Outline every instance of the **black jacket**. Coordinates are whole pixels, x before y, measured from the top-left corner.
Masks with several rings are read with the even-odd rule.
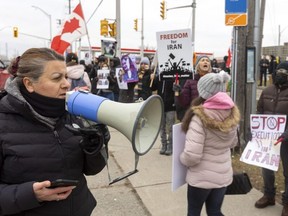
[[[157,94],[162,98],[164,105],[164,112],[173,111],[177,110],[176,109],[176,108],[174,100],[174,96],[175,92],[173,90],[173,85],[174,81],[172,80],[163,80],[159,81],[159,76],[157,76],[153,81],[153,86],[152,84],[151,90],[153,91],[157,90]]]
[[[105,161],[101,154],[90,155],[84,154],[79,145],[80,136],[75,136],[63,126],[70,123],[76,122],[77,118],[67,113],[56,122],[54,126],[40,121],[31,110],[26,103],[9,94],[0,100],[0,215],[29,216],[86,216],[90,215],[96,205],[96,200],[88,189],[86,180],[84,174],[90,175],[95,174],[101,171],[105,165]],[[59,178],[74,179],[80,180],[77,186],[72,192],[70,196],[65,200],[59,201],[43,202],[39,203],[36,199],[33,190],[33,183],[39,181],[50,180],[54,180]]]

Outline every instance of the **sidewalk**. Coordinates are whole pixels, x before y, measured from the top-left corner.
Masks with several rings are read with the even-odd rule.
[[[187,207],[186,200],[186,184],[173,193],[171,190],[172,156],[163,156],[159,154],[160,142],[158,139],[151,150],[145,155],[140,157],[138,168],[139,172],[131,176],[127,179],[114,184],[113,186],[117,191],[117,185],[120,187],[129,183],[134,189],[141,200],[137,203],[134,201],[134,207],[131,206],[131,200],[127,200],[126,207],[137,208],[139,207],[138,215],[167,216],[185,216]],[[262,193],[254,189],[246,195],[233,195],[225,196],[225,198],[222,209],[224,215],[229,216],[274,216],[281,215],[282,207],[280,204],[262,209],[256,209],[254,206],[255,201],[261,197]],[[120,176],[122,171],[122,173],[126,173],[134,169],[134,153],[130,143],[126,137],[113,128],[110,128],[112,138],[109,144],[110,153],[114,156]],[[126,213],[125,216],[135,216],[135,213]],[[98,214],[96,215],[110,216],[114,214],[105,213],[107,214]],[[201,215],[207,215],[204,207]],[[118,214],[114,215],[121,215],[121,209],[118,209]],[[122,188],[120,192],[125,194],[125,189]],[[102,171],[106,176],[103,178],[107,178],[106,171]],[[141,208],[142,202],[144,205],[144,210]],[[145,213],[145,207],[150,214]],[[126,189],[128,194],[132,191]],[[103,200],[98,200],[98,202],[103,202]],[[91,178],[87,180],[91,182]]]

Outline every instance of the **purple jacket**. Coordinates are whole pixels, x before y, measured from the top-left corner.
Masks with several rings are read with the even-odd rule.
[[[183,88],[180,93],[176,100],[177,100],[178,104],[185,108],[186,109],[189,107],[193,99],[197,98],[199,96],[197,88],[197,84],[199,79],[200,79],[200,75],[195,73],[194,78],[186,80],[185,84],[184,84]]]

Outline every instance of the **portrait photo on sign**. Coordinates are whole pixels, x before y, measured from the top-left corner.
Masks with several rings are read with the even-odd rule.
[[[98,76],[97,89],[108,89],[109,85],[109,81],[108,78],[110,71],[108,70],[98,70]]]
[[[101,40],[101,53],[107,57],[115,57],[116,53],[116,49],[117,43],[116,41],[106,40]]]
[[[125,73],[123,69],[124,68],[116,68],[116,74],[117,82],[120,90],[121,89],[128,89],[128,85],[127,84],[124,80],[124,77],[123,77]]]
[[[125,73],[124,72],[123,78],[124,82],[128,83],[132,82],[136,82],[138,81],[138,77],[137,68],[135,61],[136,61],[135,55],[134,55],[128,54],[130,55],[123,55],[121,58],[121,65]]]

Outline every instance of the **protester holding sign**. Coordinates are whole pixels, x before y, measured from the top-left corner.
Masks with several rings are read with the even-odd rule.
[[[185,147],[180,156],[181,163],[187,167],[186,181],[188,184],[188,191],[187,195],[188,203],[188,215],[200,215],[204,202],[206,206],[207,215],[222,215],[221,208],[224,198],[227,186],[231,184],[233,174],[230,148],[234,147],[237,143],[237,129],[240,119],[240,114],[237,107],[226,92],[226,84],[229,80],[230,76],[224,72],[217,73],[210,73],[200,78],[197,85],[199,94],[197,98],[192,101],[192,105],[186,112],[182,122],[182,128],[186,135]]]
[[[275,80],[274,84],[269,86],[263,90],[258,102],[257,109],[257,114],[279,114],[288,115],[288,109],[287,111],[288,101],[288,62],[284,62],[279,64],[276,70]],[[255,208],[264,208],[270,205],[275,205],[275,195],[276,191],[275,182],[275,175],[274,171],[268,169],[262,168],[262,175],[264,183],[264,194],[255,204]],[[288,216],[288,156],[288,136],[284,133],[283,137],[285,137],[281,145],[280,153],[282,161],[284,173],[285,181],[285,191],[283,194],[282,199],[283,207],[282,216]]]
[[[197,83],[200,78],[201,77],[212,71],[211,62],[208,56],[201,56],[197,59],[195,69],[196,73],[192,75],[192,79],[187,79],[182,89],[180,84],[176,84],[172,87],[175,92],[179,92],[179,96],[175,96],[176,110],[177,114],[177,118],[181,121],[183,117],[185,112],[190,105],[191,101],[196,98],[198,97]]]

